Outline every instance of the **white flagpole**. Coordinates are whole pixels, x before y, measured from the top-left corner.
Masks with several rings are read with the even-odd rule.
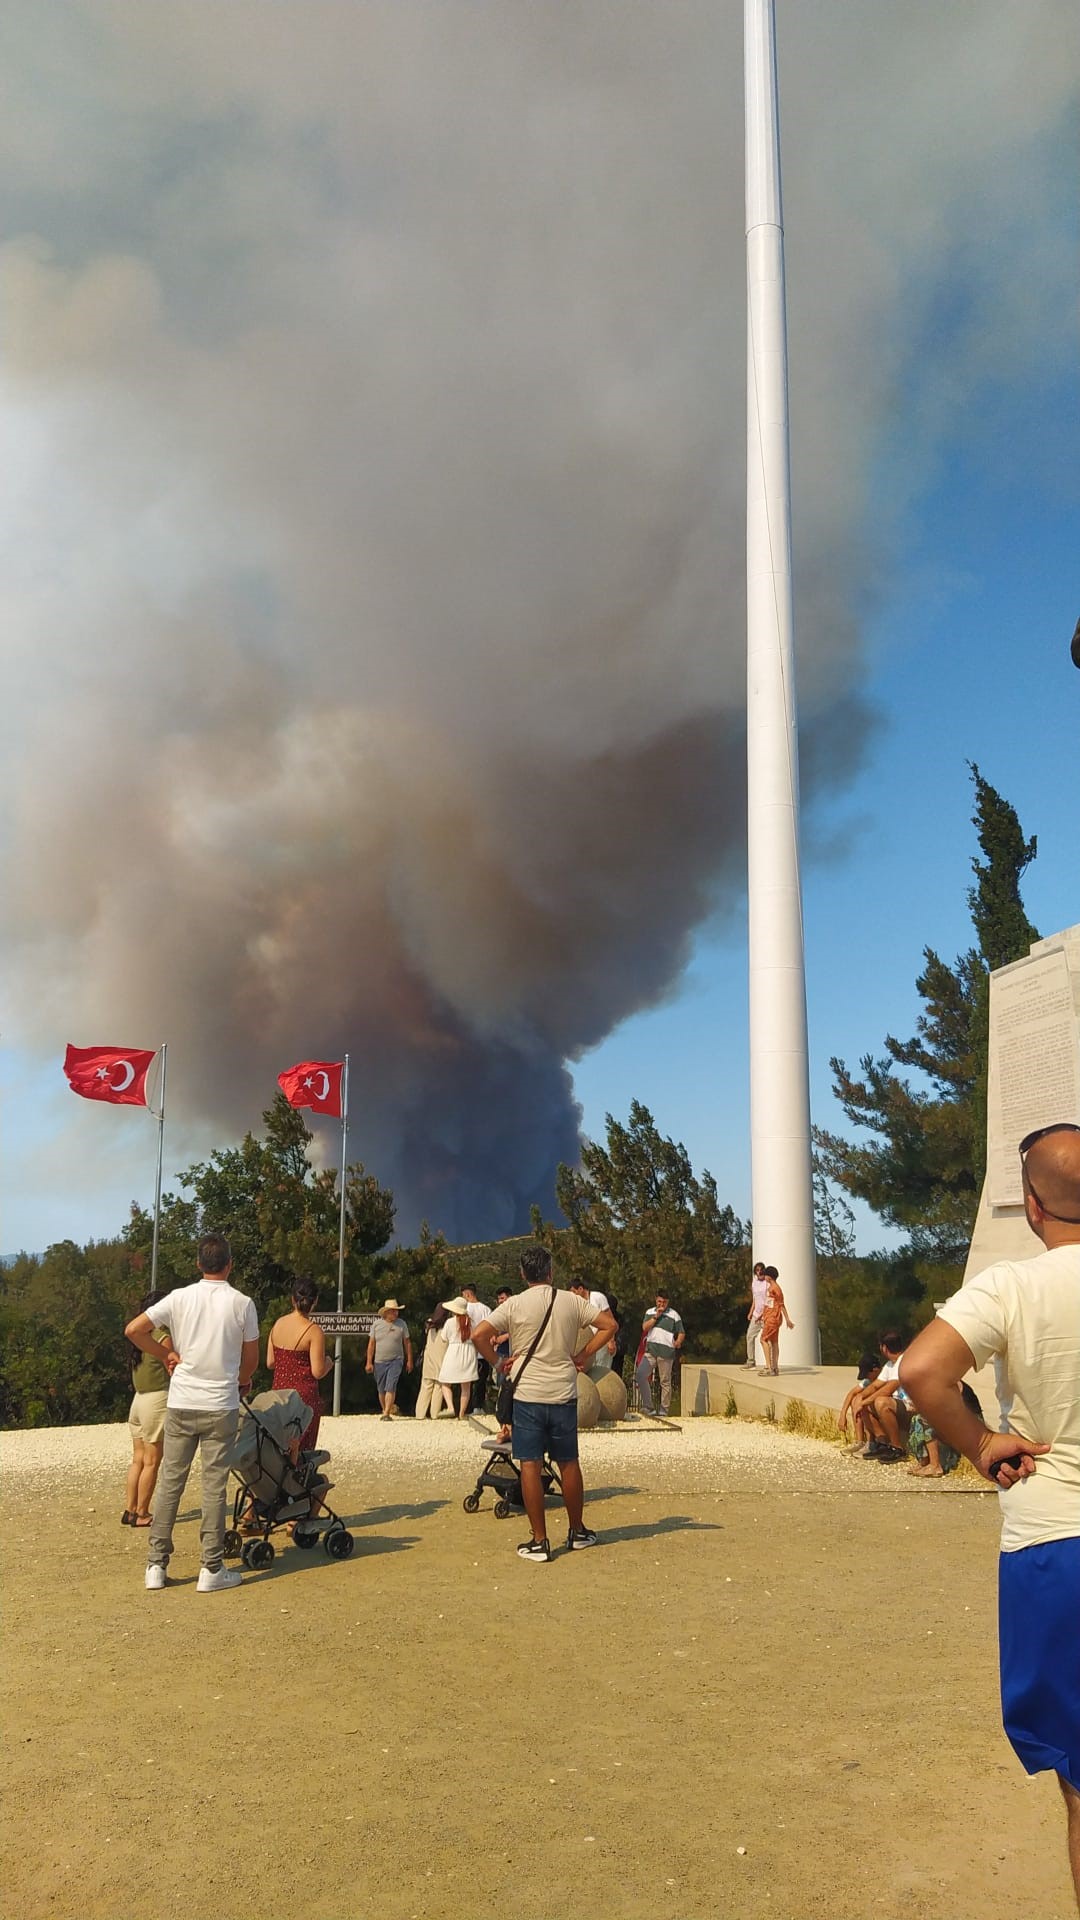
[[[748,863],[753,1257],[777,1268],[795,1332],[783,1332],[781,1344],[787,1364],[812,1367],[818,1360],[807,1031],[799,839],[798,749],[793,646],[786,315],[774,0],[744,0],[746,213],[748,348],[747,468],[747,633]]]
[[[156,1290],[159,1240],[165,1107],[167,1052],[167,1043],[163,1043],[160,1049],[161,1060],[160,1109],[158,1116],[158,1143],[151,1272],[150,1281],[151,1291]]]
[[[338,1280],[337,1308],[340,1313],[344,1310],[344,1269],[346,1202],[346,1186],[349,1054],[345,1052],[342,1081],[342,1132],[340,1193]],[[335,1359],[332,1413],[336,1416],[340,1414],[341,1398],[342,1338],[338,1334],[335,1344]]]

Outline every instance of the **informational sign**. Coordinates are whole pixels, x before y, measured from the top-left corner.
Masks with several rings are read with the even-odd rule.
[[[327,1335],[332,1337],[351,1336],[368,1336],[379,1315],[373,1311],[343,1312],[332,1311],[326,1312],[315,1312],[311,1317],[315,1324]]]

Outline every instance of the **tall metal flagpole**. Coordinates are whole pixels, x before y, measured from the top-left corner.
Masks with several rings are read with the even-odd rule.
[[[160,1050],[161,1061],[160,1110],[158,1117],[158,1145],[150,1285],[152,1291],[156,1290],[159,1240],[165,1106],[167,1055],[167,1044],[163,1043]]]
[[[744,0],[746,213],[748,346],[747,474],[748,856],[753,1258],[777,1267],[794,1331],[781,1334],[784,1361],[791,1365],[816,1365],[818,1358],[807,1033],[799,840],[798,745],[793,650],[786,316],[774,0]]]
[[[347,1140],[349,1054],[345,1053],[342,1080],[342,1132],[340,1192],[339,1241],[337,1309],[341,1313],[344,1309],[344,1269],[346,1202],[346,1162]],[[338,1335],[335,1342],[335,1360],[333,1394],[333,1413],[336,1417],[340,1414],[341,1400],[342,1337]]]

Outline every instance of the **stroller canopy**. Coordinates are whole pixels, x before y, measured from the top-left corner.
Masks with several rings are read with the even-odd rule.
[[[284,1495],[298,1495],[304,1491],[305,1482],[293,1472],[288,1455],[310,1423],[312,1412],[300,1395],[292,1390],[264,1392],[243,1405],[236,1438],[229,1463],[231,1470],[258,1500],[270,1503]]]

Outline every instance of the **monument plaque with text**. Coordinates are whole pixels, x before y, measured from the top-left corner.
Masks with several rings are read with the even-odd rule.
[[[1027,1133],[1059,1121],[1080,1121],[1080,925],[1033,943],[1028,956],[990,974],[986,1176],[965,1270],[965,1279],[999,1259],[1029,1259],[1042,1249],[1024,1215],[1018,1144]]]

